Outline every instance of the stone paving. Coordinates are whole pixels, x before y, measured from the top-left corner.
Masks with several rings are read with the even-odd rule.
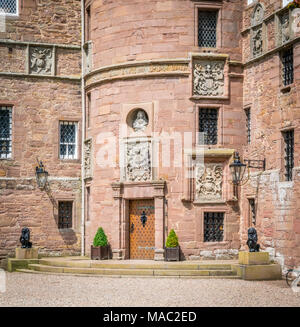
[[[57,275],[13,273],[6,273],[6,293],[0,293],[0,306],[75,306],[113,306],[128,306],[132,307],[139,306],[176,306],[181,307],[188,306],[197,307],[206,306],[210,307],[219,306],[289,306],[300,307],[300,293],[294,293],[286,284],[284,280],[274,281],[253,282],[240,280],[210,279],[187,279],[161,278],[157,279],[149,278],[122,278],[88,277]]]

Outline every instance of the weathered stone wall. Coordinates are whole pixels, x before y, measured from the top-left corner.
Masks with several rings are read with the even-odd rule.
[[[80,33],[81,29],[81,0],[62,0],[58,1],[54,0],[23,0],[19,2],[19,17],[15,18],[10,17],[6,19],[6,32],[0,32],[0,38],[18,41],[42,42],[47,43],[59,44],[66,43],[64,44],[80,45],[81,39]]]
[[[244,71],[244,91],[243,96],[244,108],[251,107],[251,122],[252,120],[251,144],[244,147],[243,158],[258,159],[266,158],[266,171],[251,169],[251,179],[242,189],[240,204],[241,204],[241,243],[244,248],[247,237],[247,230],[249,226],[249,206],[247,198],[255,198],[257,206],[257,221],[256,226],[262,249],[269,251],[273,257],[285,267],[294,267],[300,265],[299,204],[299,130],[299,106],[300,48],[298,34],[294,33],[294,42],[292,36],[288,45],[294,46],[294,83],[290,86],[290,90],[283,87],[280,55],[280,51],[283,47],[278,43],[276,29],[276,19],[275,15],[281,7],[282,1],[259,1],[265,5],[265,17],[270,16],[267,22],[267,32],[263,40],[268,45],[263,56],[256,60],[251,59],[250,38],[250,31],[243,32],[243,42],[245,66]],[[293,180],[286,182],[284,176],[284,147],[282,131],[293,128],[295,134],[294,157],[294,165]],[[255,4],[246,8],[244,15],[244,30],[250,26],[251,17]]]
[[[13,257],[15,247],[20,245],[19,240],[22,227],[30,227],[33,245],[39,247],[42,254],[80,253],[81,195],[81,152],[80,148],[81,136],[81,61],[80,38],[81,23],[80,12],[80,1],[59,1],[25,0],[20,2],[20,17],[6,18],[6,31],[0,33],[1,66],[0,71],[0,105],[12,105],[12,158],[8,160],[0,159],[0,261],[8,255]],[[59,159],[59,120],[78,121],[78,160],[63,161]],[[57,205],[59,200],[74,200],[73,215],[73,228],[68,230],[57,229]],[[49,175],[49,188],[48,192],[39,189],[36,182],[35,171],[37,157],[42,160]],[[32,54],[36,49],[41,50],[49,49],[40,63],[41,70]]]

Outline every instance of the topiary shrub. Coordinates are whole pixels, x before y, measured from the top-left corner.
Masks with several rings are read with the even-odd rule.
[[[290,2],[287,6],[288,9],[291,9],[300,8],[300,0],[293,0],[293,2]]]
[[[94,238],[93,245],[94,247],[103,246],[107,246],[108,244],[107,237],[102,227],[100,227],[97,232]]]
[[[167,238],[166,244],[166,248],[174,248],[179,246],[178,238],[174,230],[175,229],[171,229]]]

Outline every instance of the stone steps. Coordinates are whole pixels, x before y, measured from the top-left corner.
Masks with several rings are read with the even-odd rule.
[[[144,263],[123,263],[108,261],[77,260],[70,260],[48,259],[40,259],[38,264],[42,265],[56,267],[63,267],[86,268],[92,268],[115,269],[146,269],[155,270],[159,269],[166,270],[219,270],[232,270],[232,264],[207,264],[203,263],[199,264],[184,262],[178,263],[174,262],[150,263],[142,262]]]
[[[110,276],[114,275],[121,276],[150,276],[154,277],[167,276],[173,277],[174,276],[201,276],[212,277],[210,276],[221,277],[227,276],[233,277],[238,275],[235,269],[223,269],[228,268],[226,265],[220,269],[214,268],[216,269],[206,269],[202,266],[200,270],[198,264],[196,269],[191,269],[191,265],[174,266],[168,265],[164,268],[165,264],[155,265],[150,265],[145,268],[144,265],[130,265],[124,268],[124,264],[116,264],[108,265],[100,263],[99,262],[98,267],[80,267],[56,265],[57,266],[47,265],[42,262],[38,264],[29,264],[28,266],[29,270],[52,273],[80,274],[89,275],[97,275]]]
[[[193,279],[240,279],[240,277],[236,275],[221,275],[223,276],[217,275],[149,275],[132,275],[124,274],[126,275],[116,274],[111,275],[107,274],[90,274],[92,273],[87,274],[87,273],[72,272],[65,273],[67,272],[54,272],[53,270],[49,271],[42,270],[22,269],[18,269],[16,270],[17,272],[26,273],[37,274],[66,276],[66,275],[70,276],[89,277],[93,277],[120,278],[128,278],[133,276],[136,278],[170,278]]]

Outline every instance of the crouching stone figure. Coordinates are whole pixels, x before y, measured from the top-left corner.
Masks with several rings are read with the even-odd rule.
[[[32,243],[30,241],[30,232],[29,228],[25,227],[22,230],[20,239],[21,245],[22,243],[22,248],[30,248],[32,247]]]
[[[257,237],[257,232],[255,228],[253,227],[252,227],[248,229],[248,237],[247,244],[249,248],[249,252],[259,252],[260,245],[257,242],[258,238]]]

